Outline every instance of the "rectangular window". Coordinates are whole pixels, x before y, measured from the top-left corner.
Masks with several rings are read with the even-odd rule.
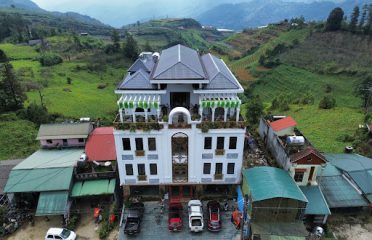
[[[229,142],[229,149],[236,149],[237,141],[237,137],[230,137]]]
[[[145,150],[143,148],[143,139],[141,138],[135,138],[136,149],[137,151],[141,151]]]
[[[123,138],[122,141],[123,146],[123,150],[127,151],[130,150],[131,150],[130,138]]]
[[[227,174],[234,174],[235,167],[235,163],[228,163],[227,168]]]
[[[203,170],[203,174],[210,174],[211,170],[211,163],[204,163]]]
[[[125,164],[126,174],[128,176],[132,176],[133,174],[133,168],[132,164]]]
[[[304,177],[304,173],[306,172],[306,169],[295,169],[294,181],[295,180],[297,182],[302,182]]]
[[[138,175],[142,176],[140,175],[146,175],[145,168],[145,164],[139,164],[137,165],[138,169]]]
[[[54,142],[51,140],[46,140],[47,144],[52,144]]]
[[[78,141],[79,143],[83,143],[84,142],[84,138],[79,138]]]
[[[224,149],[224,137],[217,137],[217,149]]]
[[[149,151],[156,151],[156,138],[148,138],[148,145]]]
[[[222,174],[223,170],[223,164],[221,163],[216,163],[215,174]]]
[[[157,175],[157,164],[150,164],[150,175]]]
[[[63,144],[67,144],[67,139],[63,139]]]
[[[212,149],[212,137],[205,137],[204,140],[204,149]]]

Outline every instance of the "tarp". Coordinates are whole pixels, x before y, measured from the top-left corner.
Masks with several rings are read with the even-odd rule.
[[[114,179],[103,179],[99,180],[93,180],[79,181],[75,183],[72,189],[72,193],[71,196],[74,197],[80,197],[89,196],[100,195],[113,194],[115,190],[115,186],[116,180]]]
[[[70,184],[72,179],[73,167],[66,167],[64,168],[54,168],[34,169],[30,169],[12,170],[10,174],[6,185],[3,191],[7,193],[26,192],[38,192],[49,191],[70,190]]]
[[[66,208],[68,200],[68,192],[66,191],[53,191],[51,192],[41,192],[40,194],[36,212],[36,216],[57,215],[64,215]]]
[[[243,213],[244,211],[244,199],[241,188],[240,187],[239,185],[236,189],[237,193],[237,203],[239,211]]]

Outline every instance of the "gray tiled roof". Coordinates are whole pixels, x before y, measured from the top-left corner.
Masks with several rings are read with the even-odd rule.
[[[148,72],[151,72],[155,64],[151,55],[147,55],[142,58],[138,58],[128,70],[128,72],[135,72],[141,69],[142,69]]]
[[[157,65],[153,74],[153,79],[206,79],[206,75],[202,66],[198,52],[190,48],[178,44],[178,45],[169,48],[162,51],[159,61]]]
[[[227,67],[222,60],[210,54],[206,54],[202,56],[202,61],[208,74],[210,81],[210,83],[204,88],[207,89],[239,89],[239,85],[236,79]]]
[[[120,84],[118,88],[121,89],[154,89],[154,87],[150,82],[149,77],[149,73],[142,69],[139,69],[139,70],[132,74],[129,73],[121,84]]]

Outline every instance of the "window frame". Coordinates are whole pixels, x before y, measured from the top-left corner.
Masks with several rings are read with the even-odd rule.
[[[228,163],[227,166],[227,174],[228,174],[232,175],[235,174],[235,163]],[[232,165],[232,170],[231,168]],[[231,170],[233,171],[230,171]]]
[[[156,138],[154,137],[149,137],[148,140],[148,150],[151,151],[155,151],[157,150],[156,143]],[[155,147],[153,148],[149,147],[151,146]],[[153,141],[153,142],[151,145],[150,142],[151,142]]]
[[[134,174],[133,168],[133,164],[125,164],[125,172],[127,176],[133,176]],[[130,169],[130,173],[132,174],[128,174],[129,171],[127,170]]]
[[[295,175],[294,173],[293,179],[294,179],[296,183],[300,183],[303,182],[305,173],[305,171],[301,170],[302,171],[298,170],[295,170]]]
[[[137,170],[138,176],[146,176],[146,169],[145,164],[143,164],[139,163],[138,165],[137,163]],[[142,171],[139,170],[143,170],[143,175],[142,173],[141,175]]]
[[[218,175],[223,174],[223,163],[216,163],[215,166],[215,175]],[[221,168],[217,167],[217,166],[221,166]],[[219,170],[220,169],[220,171],[217,172],[217,170]]]
[[[136,151],[143,151],[144,149],[143,138],[135,138],[135,143]]]
[[[217,137],[217,140],[216,149],[221,150],[223,150],[225,146],[224,147],[225,143],[225,137]],[[221,146],[222,145],[222,148],[220,148]],[[221,142],[222,140],[222,143]]]
[[[155,163],[150,163],[149,167],[150,169],[150,175],[158,175],[157,166],[157,164]],[[155,172],[153,172],[154,168],[155,166]]]
[[[131,151],[131,143],[130,138],[122,138],[122,145],[123,151]],[[126,143],[127,145],[128,148],[126,148]],[[126,141],[128,142],[123,142]]]
[[[211,174],[211,163],[204,163],[203,166],[203,175],[207,175]],[[210,171],[206,172],[206,170],[207,169]],[[208,168],[205,167],[208,166]]]
[[[237,149],[237,137],[233,137],[233,136],[229,138],[229,149],[233,150]],[[234,139],[233,141],[231,140]],[[232,145],[233,143],[233,147]]]
[[[213,141],[212,137],[204,137],[204,150],[208,150],[212,149],[212,139]],[[208,147],[207,143],[208,141],[209,145]]]

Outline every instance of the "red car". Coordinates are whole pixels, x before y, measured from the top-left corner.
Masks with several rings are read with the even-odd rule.
[[[168,219],[168,227],[169,231],[181,231],[183,226],[183,222],[182,218],[183,208],[182,204],[178,202],[174,202],[169,204]]]
[[[208,213],[208,220],[207,227],[209,231],[214,231],[216,232],[221,230],[222,229],[222,225],[220,215],[220,206],[219,202],[212,200],[213,201],[209,201],[207,205]]]

